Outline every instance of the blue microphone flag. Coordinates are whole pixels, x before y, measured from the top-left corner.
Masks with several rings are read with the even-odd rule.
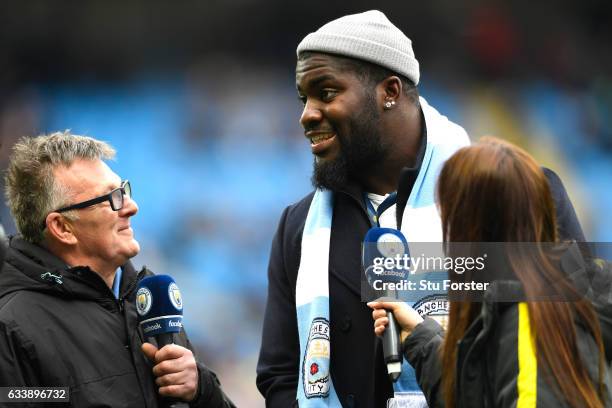
[[[389,228],[373,227],[366,234],[362,248],[362,264],[368,283],[374,288],[374,281],[391,282],[399,282],[407,276],[410,266],[409,262],[402,268],[410,255],[407,241],[402,232],[396,229]]]
[[[136,306],[139,324],[142,329],[145,336],[152,337],[160,334],[180,332],[183,326],[182,322],[183,316],[183,303],[180,291],[173,278],[167,275],[155,275],[144,278],[140,281],[136,295]]]

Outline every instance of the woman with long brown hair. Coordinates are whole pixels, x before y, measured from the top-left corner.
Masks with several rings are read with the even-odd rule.
[[[376,334],[381,336],[388,322],[385,309],[391,309],[401,328],[401,339],[406,360],[416,369],[417,377],[430,406],[465,407],[545,406],[596,407],[610,406],[610,394],[599,322],[592,305],[575,291],[558,265],[541,250],[522,252],[518,250],[507,256],[504,271],[497,271],[495,280],[481,302],[451,301],[447,329],[440,327],[434,320],[421,318],[418,313],[403,302],[371,302]],[[541,168],[529,154],[512,144],[493,138],[483,138],[478,144],[458,150],[445,164],[438,179],[437,194],[445,242],[494,242],[555,243],[557,239],[554,203],[547,179]],[[523,295],[523,302],[496,302],[494,290],[509,290],[518,288]],[[543,293],[550,295],[552,290],[559,300],[572,296],[572,301],[542,301]],[[467,278],[449,271],[450,281],[460,281]],[[550,287],[551,282],[559,283],[553,291]]]

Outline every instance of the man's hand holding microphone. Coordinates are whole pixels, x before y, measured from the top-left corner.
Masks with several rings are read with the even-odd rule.
[[[136,305],[140,326],[145,336],[151,340],[155,339],[157,347],[149,342],[143,342],[142,351],[154,364],[153,373],[156,378],[155,382],[159,388],[158,392],[160,396],[189,402],[193,400],[197,394],[199,376],[195,357],[191,350],[174,343],[174,335],[180,333],[183,327],[182,321],[183,307],[182,297],[177,285],[171,277],[166,275],[153,275],[140,280],[136,297]],[[172,401],[168,400],[170,406]]]
[[[156,383],[159,387],[158,393],[162,396],[176,398],[185,401],[191,401],[195,398],[198,387],[198,372],[195,358],[192,352],[187,348],[174,344],[168,344],[159,349],[150,343],[146,342],[142,346],[142,351],[155,365],[153,368],[153,373],[156,378]]]

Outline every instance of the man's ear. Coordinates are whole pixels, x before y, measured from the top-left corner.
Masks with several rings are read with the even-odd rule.
[[[386,78],[378,84],[380,100],[380,103],[391,102],[394,104],[397,102],[402,93],[402,83],[399,77],[393,75]]]
[[[73,232],[73,227],[69,220],[57,212],[48,213],[46,220],[45,219],[49,238],[67,245],[74,245],[77,243],[77,239]]]

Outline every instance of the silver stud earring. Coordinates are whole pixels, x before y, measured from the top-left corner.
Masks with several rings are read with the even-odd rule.
[[[396,102],[393,100],[389,100],[391,101],[386,101],[384,104],[384,108],[386,109],[390,109],[394,106]]]

